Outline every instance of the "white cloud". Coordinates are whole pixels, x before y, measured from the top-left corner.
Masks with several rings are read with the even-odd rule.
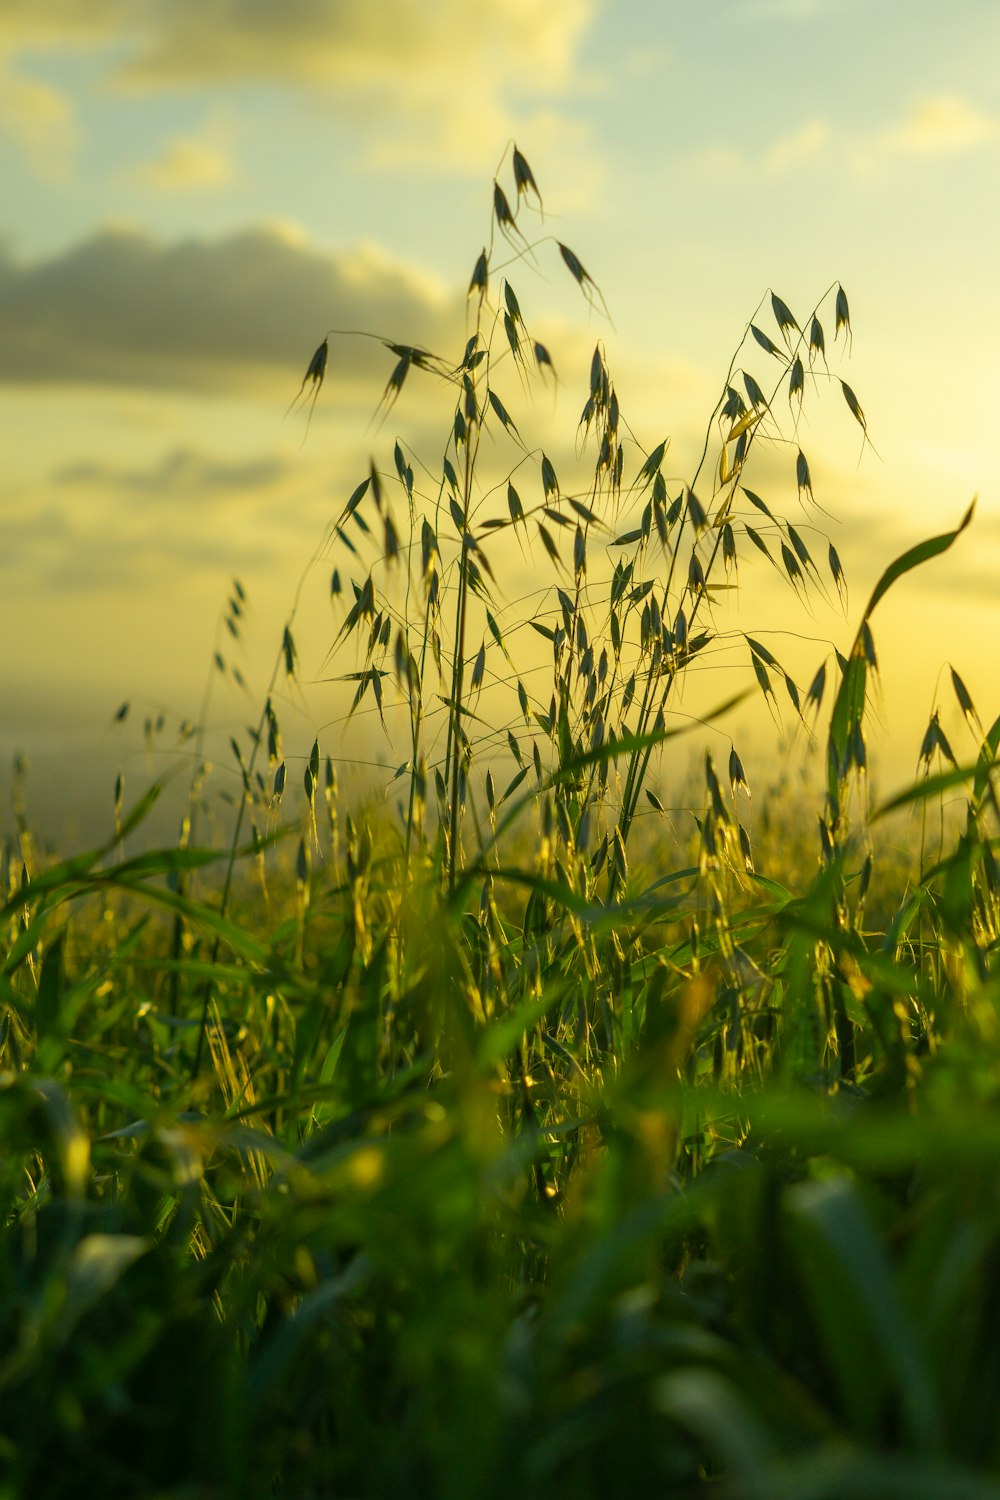
[[[917,100],[901,125],[885,133],[882,146],[893,152],[918,155],[935,155],[969,150],[1000,139],[1000,117],[981,111],[959,96],[938,96]]]
[[[397,160],[385,143],[404,132],[410,155],[440,171],[465,172],[491,168],[499,144],[516,133],[527,139],[546,105],[578,89],[578,55],[596,0],[491,0],[471,13],[467,0],[386,0],[363,6],[352,0],[87,0],[54,0],[45,6],[25,0],[5,0],[0,20],[0,54],[29,48],[114,44],[117,83],[125,89],[273,82],[314,89],[317,108],[331,108],[354,123],[363,118],[372,145],[371,164]],[[189,152],[186,159],[165,164],[169,174],[195,169]]]
[[[222,147],[196,137],[175,137],[167,142],[159,155],[135,170],[135,175],[138,181],[156,191],[166,193],[216,188],[229,182],[233,176],[233,168],[229,153]]]
[[[455,98],[466,112],[479,102],[466,94],[466,77],[501,79],[521,92],[554,91],[567,86],[573,74],[576,46],[590,18],[590,0],[550,0],[542,7],[533,0],[496,0],[477,11],[472,25],[467,0],[426,0],[418,7],[409,0],[383,0],[379,5],[361,6],[350,0],[285,0],[279,7],[270,0],[162,0],[141,13],[145,21],[133,29],[134,46],[125,71],[143,82],[230,78],[258,78],[338,84],[351,90],[376,84],[435,103],[442,110]]]
[[[42,5],[36,0],[5,0],[0,12],[0,52],[40,46],[64,45],[68,41],[91,41],[107,35],[122,23],[132,5],[129,0],[46,0]]]
[[[365,161],[375,167],[422,163],[441,173],[490,171],[499,145],[516,133],[537,141],[544,132],[542,101],[563,96],[573,87],[578,48],[590,18],[591,0],[496,0],[478,10],[471,25],[467,0],[425,0],[418,8],[409,0],[384,0],[380,5],[360,6],[349,0],[287,0],[280,6],[243,0],[177,0],[157,12],[155,25],[123,69],[123,78],[142,84],[266,79],[313,86],[319,103],[355,121],[363,110],[369,144]]]
[[[14,140],[28,156],[36,168],[45,173],[64,175],[71,164],[77,143],[77,126],[71,103],[65,94],[39,79],[7,70],[0,58],[0,132]]]
[[[811,119],[776,139],[763,151],[753,155],[733,143],[710,143],[698,149],[690,158],[690,165],[698,174],[717,179],[725,179],[748,174],[783,175],[835,145],[834,133],[829,123],[821,119]]]
[[[959,96],[936,96],[915,101],[901,122],[860,134],[836,129],[826,120],[815,117],[773,141],[762,153],[753,155],[731,143],[708,143],[690,156],[689,165],[697,174],[716,179],[732,178],[739,174],[782,175],[825,154],[831,155],[863,179],[885,170],[892,161],[901,157],[941,157],[971,151],[1000,141],[1000,117],[981,110]]]

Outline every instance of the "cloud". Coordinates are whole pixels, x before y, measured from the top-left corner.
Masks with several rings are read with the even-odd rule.
[[[90,41],[99,39],[111,33],[122,24],[130,9],[135,10],[130,0],[46,0],[46,4],[38,4],[36,0],[5,0],[0,12],[0,49],[9,51],[41,46],[64,45],[69,41]]]
[[[273,226],[253,229],[218,240],[165,244],[132,230],[108,229],[46,261],[21,263],[0,245],[0,382],[95,384],[233,393],[274,386],[276,376],[286,383],[302,372],[327,327],[358,329],[459,354],[465,338],[461,295],[448,296],[429,277],[368,245],[334,255]],[[335,341],[328,378],[330,385],[387,379],[392,358],[376,339]]]
[[[481,171],[515,129],[527,136],[534,121],[531,105],[564,97],[578,87],[578,52],[591,18],[595,0],[492,0],[471,18],[467,0],[384,0],[364,7],[353,0],[148,0],[53,0],[42,7],[33,0],[5,0],[0,22],[0,51],[87,44],[105,46],[116,85],[125,89],[278,83],[314,89],[317,106],[332,108],[355,123],[362,109],[373,145],[371,163],[383,161],[401,120],[407,121],[411,158],[418,156],[437,170]]]
[[[297,549],[317,530],[318,514],[329,505],[328,487],[316,470],[264,452],[242,462],[194,448],[173,448],[145,465],[86,459],[59,468],[30,491],[8,496],[0,524],[0,574],[6,574],[5,587],[36,599],[48,589],[88,594],[105,589],[133,590],[195,571],[216,572],[221,568],[261,566]]]
[[[522,79],[519,88],[533,89],[526,78],[540,71],[548,88],[565,86],[574,71],[574,48],[590,20],[593,0],[551,0],[542,8],[530,0],[494,0],[470,24],[466,0],[425,0],[419,8],[407,0],[384,0],[376,7],[362,7],[349,0],[285,0],[280,7],[264,0],[77,0],[5,0],[0,13],[0,51],[15,52],[23,49],[115,41],[122,78],[149,84],[227,79],[332,83],[353,87],[376,83],[430,90],[415,74],[439,80],[454,67],[491,60],[493,68]]]
[[[750,174],[780,176],[793,170],[835,146],[834,132],[827,121],[815,118],[805,121],[790,132],[778,137],[763,151],[752,155],[731,143],[709,143],[697,149],[688,160],[697,173],[712,178],[729,179]]]
[[[938,96],[919,100],[914,103],[902,125],[884,134],[883,146],[893,152],[915,155],[937,155],[968,150],[1000,139],[1000,118],[981,111],[959,96]]]
[[[777,176],[828,153],[865,179],[900,157],[942,157],[968,151],[1000,141],[1000,116],[988,114],[958,96],[939,96],[915,101],[901,122],[863,134],[833,128],[829,122],[815,117],[775,141],[762,153],[752,155],[732,144],[716,142],[699,147],[688,159],[695,172],[711,178],[728,178],[755,173]]]
[[[467,0],[426,0],[418,7],[409,0],[383,0],[378,6],[359,6],[352,0],[285,0],[279,7],[270,0],[163,0],[144,12],[145,24],[137,30],[124,75],[142,83],[251,78],[341,85],[351,90],[373,85],[432,101],[445,82],[448,96],[461,93],[462,75],[493,76],[524,92],[535,91],[539,77],[547,90],[566,86],[573,74],[576,46],[590,18],[590,0],[551,0],[543,7],[531,0],[496,0],[479,10],[470,25]]]
[[[141,183],[159,192],[172,192],[214,188],[229,182],[234,174],[228,152],[206,141],[190,137],[175,137],[166,144],[160,155],[137,169],[136,176]]]
[[[50,477],[60,487],[84,487],[110,492],[197,503],[219,497],[246,499],[250,493],[271,492],[288,481],[296,472],[288,461],[275,455],[259,455],[255,458],[238,462],[217,459],[191,448],[173,448],[150,467],[129,467],[88,460],[62,466]]]
[[[1000,116],[981,110],[968,100],[956,95],[936,95],[914,99],[900,119],[864,134],[846,135],[836,144],[847,166],[862,180],[877,178],[898,170],[905,161],[926,163],[941,162],[997,143],[1000,139]]]
[[[39,171],[63,176],[70,166],[77,144],[77,124],[71,104],[66,95],[50,85],[35,78],[7,70],[0,58],[0,134],[5,134],[20,146]]]
[[[815,119],[807,122],[794,132],[775,141],[765,154],[764,165],[769,172],[779,175],[816,156],[830,144],[832,137],[832,130],[826,121]]]

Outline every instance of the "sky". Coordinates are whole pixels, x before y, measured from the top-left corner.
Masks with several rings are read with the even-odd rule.
[[[798,432],[824,513],[800,514],[799,497],[776,458],[762,470],[778,507],[834,540],[851,586],[846,611],[819,601],[803,610],[769,578],[744,570],[740,623],[784,641],[802,682],[832,645],[849,646],[863,602],[882,569],[905,547],[956,525],[975,494],[976,521],[947,557],[898,586],[875,620],[883,689],[871,740],[887,789],[908,779],[935,707],[969,758],[945,664],[960,671],[986,723],[999,712],[1000,501],[992,459],[1000,304],[994,269],[1000,234],[1000,6],[985,0],[719,0],[699,6],[667,0],[420,0],[49,0],[5,0],[0,18],[0,792],[8,798],[14,756],[27,754],[32,811],[86,828],[110,815],[116,769],[137,789],[152,767],[186,764],[178,726],[199,717],[206,680],[215,739],[255,720],[286,617],[325,529],[373,458],[388,470],[396,437],[433,464],[452,416],[438,389],[414,382],[381,424],[372,419],[394,360],[376,339],[337,337],[308,433],[302,411],[285,412],[326,329],[351,328],[462,355],[470,272],[489,233],[494,173],[514,198],[508,143],[516,140],[541,187],[545,215],[529,221],[540,252],[517,266],[518,295],[555,359],[560,386],[540,390],[530,419],[541,443],[570,462],[594,344],[600,339],[631,426],[647,451],[669,433],[677,477],[690,477],[731,357],[752,317],[774,331],[767,293],[775,290],[800,318],[838,281],[849,295],[853,340],[849,362],[835,366],[862,401],[871,446],[829,390],[809,392]],[[327,657],[336,632],[325,564],[306,575],[296,624],[301,678],[284,705],[295,736],[349,762],[393,759],[357,721],[347,728]],[[553,236],[571,246],[599,287],[611,317],[587,303],[551,253]],[[248,595],[239,645],[227,638],[222,618],[235,576]],[[776,734],[759,713],[745,731],[765,767]],[[155,756],[141,729],[162,716]]]

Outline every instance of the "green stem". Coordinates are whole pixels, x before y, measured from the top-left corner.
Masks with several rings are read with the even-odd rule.
[[[468,588],[468,550],[463,533],[468,529],[471,495],[472,459],[471,450],[471,433],[467,431],[465,445],[465,461],[463,481],[463,531],[458,594],[456,606],[456,641],[453,662],[451,697],[452,701],[446,761],[446,777],[450,770],[449,815],[448,872],[449,891],[453,893],[458,860],[459,800],[461,719],[464,682],[464,662]]]

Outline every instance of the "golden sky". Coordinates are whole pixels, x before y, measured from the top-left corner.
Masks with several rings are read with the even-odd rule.
[[[129,699],[133,716],[195,717],[232,576],[241,578],[251,605],[237,662],[251,692],[221,681],[211,711],[220,731],[252,720],[297,582],[322,533],[374,456],[388,470],[397,435],[433,465],[451,420],[440,391],[412,384],[380,429],[370,421],[393,360],[376,341],[333,338],[330,371],[306,442],[300,419],[281,419],[326,328],[357,328],[462,356],[468,276],[488,233],[493,174],[511,138],[529,159],[546,204],[535,231],[571,244],[604,293],[614,324],[587,306],[551,257],[518,271],[518,296],[557,360],[559,395],[539,394],[531,422],[548,449],[570,456],[595,340],[602,339],[624,411],[647,450],[669,433],[677,476],[690,475],[731,355],[769,289],[801,316],[838,280],[849,295],[855,344],[842,373],[860,397],[877,454],[865,448],[845,405],[807,400],[799,441],[808,449],[821,522],[843,558],[851,588],[847,615],[820,604],[805,613],[769,579],[747,570],[741,624],[781,635],[806,680],[832,641],[843,649],[874,579],[904,547],[954,525],[977,492],[977,521],[948,557],[898,587],[875,620],[886,700],[872,742],[893,783],[911,772],[930,711],[956,719],[944,661],[959,668],[987,722],[998,712],[1000,502],[990,458],[996,424],[1000,133],[1000,7],[983,0],[719,0],[700,5],[648,0],[420,0],[6,0],[0,12],[0,664],[2,768],[21,749],[71,791],[139,750],[139,728],[109,730],[117,704]],[[287,709],[308,741],[318,728],[332,754],[356,753],[337,725],[342,705],[318,679],[336,628],[322,568],[307,587],[299,631],[302,684]],[[764,468],[776,506],[797,518],[795,488],[777,462]]]

